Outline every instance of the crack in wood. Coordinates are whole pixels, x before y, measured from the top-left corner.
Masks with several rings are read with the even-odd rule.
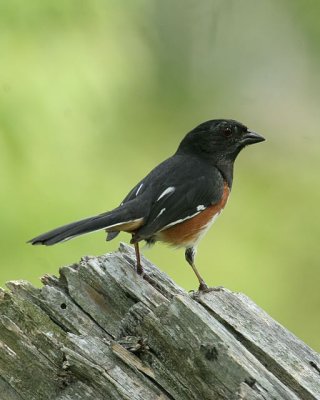
[[[314,368],[320,375],[320,368],[315,362],[311,361],[309,362],[312,368]]]

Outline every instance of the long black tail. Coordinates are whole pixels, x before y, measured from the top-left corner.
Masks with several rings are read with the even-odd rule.
[[[121,226],[130,226],[130,224],[136,223],[143,219],[136,212],[129,202],[124,205],[117,208],[111,211],[107,212],[62,226],[40,235],[27,242],[33,245],[52,245],[87,233],[104,229],[109,229],[113,231],[121,230]]]

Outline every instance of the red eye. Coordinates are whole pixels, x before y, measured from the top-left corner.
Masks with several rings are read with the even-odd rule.
[[[226,137],[230,137],[232,133],[232,131],[230,127],[226,127],[224,130],[224,134]]]

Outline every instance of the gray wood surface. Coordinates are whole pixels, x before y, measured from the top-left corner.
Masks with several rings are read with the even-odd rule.
[[[281,399],[320,399],[320,356],[275,321],[243,294],[233,293],[226,289],[203,294],[188,294],[143,257],[143,263],[146,273],[144,280],[134,272],[134,254],[132,248],[122,244],[118,252],[97,257],[83,257],[79,263],[60,269],[60,278],[43,276],[44,287],[39,289],[24,281],[12,281],[7,284],[9,290],[0,290],[0,400],[36,400],[49,399],[70,400],[81,399],[176,400],[247,399],[258,400]]]

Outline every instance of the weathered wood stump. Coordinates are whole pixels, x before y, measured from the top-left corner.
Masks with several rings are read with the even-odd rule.
[[[39,289],[24,281],[8,282],[9,291],[0,291],[0,398],[5,400],[80,399],[176,400],[257,399],[320,399],[320,356],[275,321],[243,294],[233,293],[225,289],[195,296],[184,291],[148,261],[143,259],[146,275],[143,279],[135,273],[133,249],[121,244],[119,252],[97,257],[84,257],[79,263],[61,269],[59,278],[48,276],[43,277],[44,288]]]

